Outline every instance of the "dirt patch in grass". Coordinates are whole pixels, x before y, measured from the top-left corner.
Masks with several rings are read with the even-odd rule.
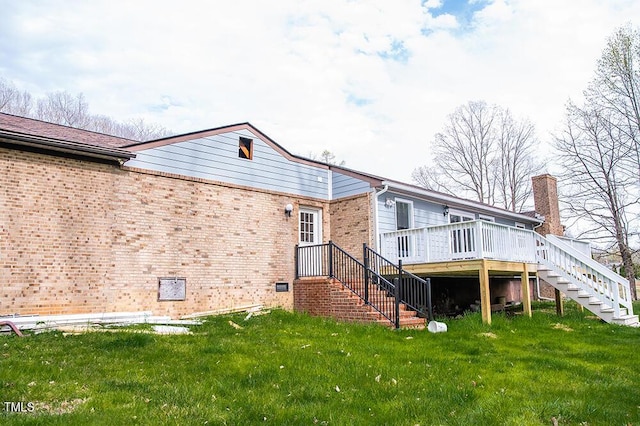
[[[76,398],[71,400],[55,401],[49,403],[45,402],[34,402],[34,411],[37,413],[45,413],[51,415],[59,415],[66,414],[70,413],[74,411],[81,405],[87,402],[87,399]]]
[[[564,330],[562,331],[570,332],[574,331],[573,329],[568,326],[564,324],[558,323],[557,323],[552,327],[555,329]]]

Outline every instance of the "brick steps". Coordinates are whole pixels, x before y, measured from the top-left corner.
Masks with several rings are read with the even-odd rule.
[[[370,323],[377,323],[392,328],[394,324],[369,305],[365,304],[363,300],[336,280],[325,278],[302,278],[294,282],[294,308],[299,311],[303,311],[312,315],[330,317],[343,321]],[[417,316],[417,312],[407,309],[405,305],[400,305],[400,328],[422,329],[426,327],[426,320]],[[389,295],[385,290],[381,290],[372,285],[369,292],[370,299],[383,303],[394,303],[393,296]]]
[[[359,310],[366,309],[363,318],[366,322],[374,322],[389,327],[394,327],[394,324],[369,305],[366,305],[362,299],[356,295],[350,290],[346,288],[339,283],[335,283],[339,287],[339,291],[343,294],[342,301],[337,303],[341,306],[346,307],[357,307]],[[426,326],[426,320],[417,316],[416,312],[408,309],[405,305],[401,304],[399,312],[400,328],[424,329]],[[382,290],[372,285],[369,290],[369,297],[373,300],[381,300],[388,299],[388,303],[393,303],[393,296],[389,294],[386,290]]]

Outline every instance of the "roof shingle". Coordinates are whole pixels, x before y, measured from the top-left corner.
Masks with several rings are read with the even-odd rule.
[[[107,148],[118,148],[130,145],[136,142],[132,140],[65,126],[46,122],[34,119],[17,116],[0,112],[0,129],[6,130],[27,135],[87,144]]]

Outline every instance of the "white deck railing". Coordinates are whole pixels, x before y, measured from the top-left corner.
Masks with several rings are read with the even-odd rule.
[[[381,252],[384,257],[395,262],[402,260],[405,264],[434,262],[467,259],[479,259],[486,258],[510,261],[527,262],[536,262],[534,231],[511,227],[481,220],[464,222],[381,233]]]
[[[633,314],[631,290],[628,280],[595,261],[574,247],[569,245],[562,239],[549,234],[546,238],[536,235],[536,244],[538,262],[545,265],[589,295],[602,301],[614,309],[614,317],[620,317],[621,313],[620,308],[624,306],[627,310],[626,314]]]
[[[627,313],[632,313],[632,302],[629,281],[596,262],[586,254],[583,246],[571,246],[566,240],[552,236],[544,237],[532,231],[497,224],[480,220],[382,233],[380,249],[382,256],[395,263],[399,260],[406,264],[437,262],[470,259],[491,259],[516,262],[539,263],[547,266],[583,291],[612,307],[616,317],[620,316],[622,307],[626,308]]]

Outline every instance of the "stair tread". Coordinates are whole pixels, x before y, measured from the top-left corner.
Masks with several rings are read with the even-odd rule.
[[[623,320],[636,318],[637,320],[639,317],[640,316],[633,314],[625,314],[627,315],[622,315],[618,317],[614,317],[614,320]]]

